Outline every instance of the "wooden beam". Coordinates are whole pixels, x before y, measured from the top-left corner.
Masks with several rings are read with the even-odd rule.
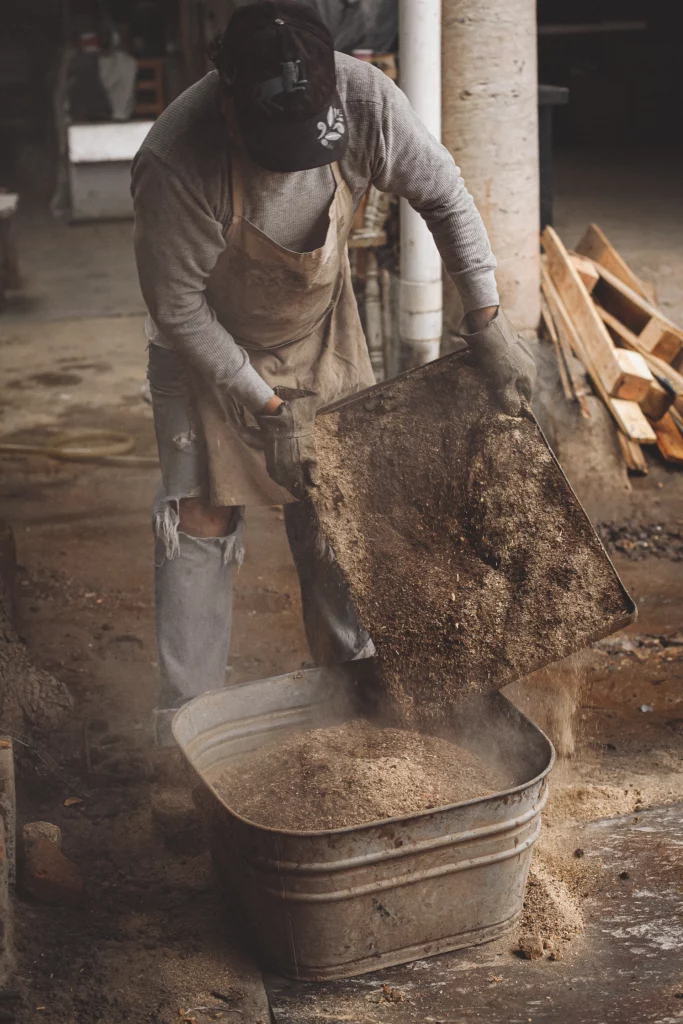
[[[669,412],[663,418],[653,424],[659,449],[666,460],[678,464],[683,464],[683,436]]]
[[[596,311],[608,328],[623,345],[641,354],[655,377],[675,394],[674,405],[683,414],[683,376],[666,362],[643,348],[637,335],[624,326],[613,314],[609,313],[600,305],[596,304]]]
[[[647,475],[648,471],[647,463],[641,445],[637,442],[626,437],[620,429],[617,429],[617,437],[624,460],[629,471],[643,475]]]
[[[577,253],[590,259],[608,270],[647,301],[652,301],[643,283],[631,269],[614,247],[610,243],[600,228],[595,224],[590,224],[576,247]]]
[[[639,404],[644,413],[652,422],[661,419],[669,410],[672,406],[674,401],[674,396],[655,379],[653,378],[651,385],[645,398],[639,402]]]
[[[547,272],[555,287],[580,340],[582,350],[590,354],[590,361],[605,391],[611,395],[617,395],[623,380],[623,375],[614,344],[604,324],[596,311],[590,296],[573,265],[566,249],[554,229],[549,226],[543,232],[542,239],[547,258]],[[586,361],[580,356],[587,368]]]
[[[551,308],[551,297],[554,301],[553,305],[560,301],[559,296],[547,273],[547,269],[542,267],[542,291],[552,321],[555,327],[559,348],[568,373],[572,390],[584,418],[589,419],[591,415],[586,399],[587,392],[583,376],[575,371],[574,360],[571,345],[566,332],[558,330],[554,320]]]
[[[608,397],[609,401],[608,407],[616,421],[627,437],[642,444],[649,443],[655,443],[657,439],[654,431],[637,403],[631,401]]]
[[[575,395],[571,384],[560,346],[558,336],[547,303],[547,301],[543,295],[541,301],[541,318],[549,339],[553,345],[555,352],[559,375],[564,395],[568,401],[575,401]]]
[[[595,263],[601,279],[592,292],[595,301],[619,320],[637,336],[643,349],[669,362],[676,358],[683,347],[683,331],[653,306],[609,271]]]
[[[646,397],[654,380],[653,376],[642,355],[634,351],[622,348],[616,350],[616,355],[622,369],[624,378],[616,397],[635,401],[640,404]]]
[[[656,443],[656,435],[636,402],[611,397],[606,390],[588,349],[584,347],[583,342],[555,287],[549,287],[546,296],[556,325],[559,338],[563,338],[580,359],[590,376],[596,391],[607,407],[617,425],[629,439],[642,443]]]
[[[569,251],[571,261],[588,292],[591,293],[599,279],[599,274],[592,260],[580,255],[575,252]]]

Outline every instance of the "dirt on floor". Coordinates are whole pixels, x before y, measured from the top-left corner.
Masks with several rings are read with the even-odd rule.
[[[155,472],[15,457],[1,460],[5,482],[1,514],[14,524],[20,563],[18,582],[20,629],[35,660],[67,683],[76,701],[71,723],[40,746],[18,747],[19,811],[22,821],[45,820],[61,826],[64,852],[84,872],[87,900],[82,908],[50,908],[20,897],[16,907],[18,982],[23,997],[15,1020],[108,1024],[233,1019],[240,1000],[254,992],[255,973],[239,952],[239,927],[221,903],[201,831],[181,782],[171,802],[157,780],[149,723],[154,702],[155,660],[151,582],[151,534],[147,510],[155,485]],[[582,821],[683,798],[683,660],[666,640],[681,628],[680,610],[683,586],[679,565],[659,556],[635,561],[617,550],[613,559],[641,609],[640,621],[627,636],[660,638],[663,642],[587,651],[579,673],[569,671],[580,700],[575,722],[567,711],[574,756],[557,766],[525,912],[525,933],[540,938],[544,955],[569,956],[578,941],[576,908],[586,914],[585,865],[574,854]],[[235,639],[227,681],[264,677],[307,663],[296,580],[278,510],[263,509],[248,517],[247,560],[237,579]],[[55,427],[107,426],[132,433],[139,453],[154,451],[150,410],[132,388],[122,403],[61,409],[52,391],[63,385],[33,382],[24,387],[25,438],[45,437],[45,408],[53,409]],[[505,691],[557,736],[557,695],[567,692],[566,665],[537,680],[515,684]],[[650,523],[649,494],[643,491],[641,521]],[[40,359],[33,353],[29,374],[41,373]],[[142,351],[138,355],[140,380],[144,373]],[[22,425],[12,409],[14,432]],[[518,942],[510,936],[510,956]],[[74,796],[84,802],[65,805]]]
[[[2,1002],[0,1009],[19,1024],[155,1024],[268,1019],[254,959],[244,948],[240,929],[221,900],[201,829],[181,775],[152,749],[150,719],[154,703],[155,671],[149,508],[156,483],[155,471],[57,462],[38,456],[1,458],[0,515],[14,525],[20,564],[17,581],[20,631],[34,660],[66,682],[74,697],[74,715],[65,727],[42,741],[16,742],[20,822],[46,820],[61,827],[64,852],[84,874],[86,898],[81,907],[50,907],[18,894],[14,908],[19,1002]],[[683,800],[683,662],[672,639],[682,629],[683,575],[671,556],[681,524],[682,473],[650,456],[650,475],[618,495],[602,481],[590,513],[612,531],[614,564],[639,607],[639,621],[623,635],[623,646],[592,648],[576,665],[555,667],[540,677],[511,685],[505,692],[550,732],[565,756],[554,770],[521,935],[539,939],[545,956],[571,957],[581,943],[581,918],[591,914],[590,894],[614,883],[594,860],[578,854],[586,821]],[[0,352],[6,384],[0,397],[0,434],[38,443],[65,429],[103,427],[129,432],[140,455],[155,452],[151,412],[140,395],[145,363],[143,324],[136,302],[112,301],[104,275],[124,264],[131,281],[130,258],[111,260],[112,234],[93,228],[100,264],[79,249],[78,274],[54,263],[55,244],[33,245],[26,269],[45,279],[29,282],[26,303],[0,321]],[[262,508],[247,517],[247,559],[237,578],[235,630],[227,682],[263,678],[307,664],[296,579],[278,510]],[[650,190],[656,207],[638,223],[631,199],[643,189],[613,188],[613,175],[624,168],[605,165],[602,207],[578,186],[587,179],[584,161],[560,179],[558,223],[567,243],[576,241],[590,218],[599,222],[641,275],[658,278],[666,311],[682,320],[680,233],[668,199],[681,191]],[[393,1007],[378,978],[372,977],[373,1002],[366,1002],[362,1019],[388,1019]],[[530,965],[516,959],[519,936],[512,934],[505,954],[523,985]],[[82,314],[86,290],[88,319],[27,323],[24,315],[29,307],[42,317]],[[341,996],[326,1004],[329,1020],[355,1019]],[[85,229],[59,229],[77,247]],[[657,526],[671,548],[660,549]]]

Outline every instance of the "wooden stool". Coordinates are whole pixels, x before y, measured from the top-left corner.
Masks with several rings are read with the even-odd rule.
[[[134,111],[135,116],[150,116],[158,117],[163,111],[165,107],[164,90],[164,58],[146,58],[137,60],[138,74],[136,85],[136,99]]]

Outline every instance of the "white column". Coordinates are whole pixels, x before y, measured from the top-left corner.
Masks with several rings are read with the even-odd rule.
[[[521,329],[536,329],[540,315],[539,200],[536,0],[443,0],[443,142],[453,155],[483,217],[498,264],[496,275],[502,303],[515,326]]]
[[[438,358],[441,340],[443,307],[442,290],[442,263],[431,233],[422,219],[403,199],[401,203],[400,332],[404,350],[404,358],[408,365],[419,365]],[[400,85],[426,126],[438,140],[441,136],[441,0],[400,0]]]

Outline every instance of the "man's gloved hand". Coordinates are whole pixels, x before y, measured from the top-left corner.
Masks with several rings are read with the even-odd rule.
[[[315,392],[285,388],[276,388],[276,394],[283,400],[274,412],[255,415],[264,437],[266,467],[272,479],[299,500],[305,499],[311,486],[315,485],[317,466],[314,436],[314,425],[317,396]]]
[[[533,389],[536,377],[536,368],[533,356],[527,343],[512,327],[502,310],[498,310],[486,327],[473,334],[462,336],[470,348],[478,365],[491,381],[503,411],[512,416],[519,415],[523,407],[530,407]]]

